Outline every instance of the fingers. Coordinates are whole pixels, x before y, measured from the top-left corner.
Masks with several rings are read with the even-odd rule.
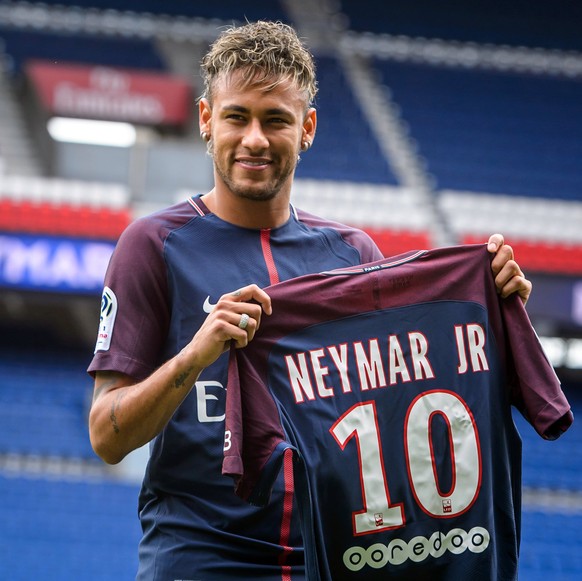
[[[514,293],[518,293],[523,303],[526,304],[532,291],[532,283],[522,275],[520,276],[515,276],[511,278],[504,284],[497,284],[497,278],[496,280],[496,284],[499,290],[500,295],[505,298]]]
[[[532,288],[532,284],[525,276],[518,264],[513,258],[513,251],[510,246],[504,245],[498,252],[492,263],[492,269],[495,276],[495,283],[499,293],[504,298],[517,292],[525,305],[529,298]]]
[[[231,293],[224,294],[216,304],[213,314],[229,324],[221,330],[232,340],[235,341],[237,347],[244,347],[252,340],[260,324],[262,313],[271,314],[272,310],[270,296],[256,285],[249,285]]]
[[[504,236],[498,233],[494,233],[496,234],[491,235],[488,241],[488,251],[494,253],[498,251],[504,244]]]
[[[230,297],[237,302],[255,302],[259,304],[267,315],[271,315],[271,301],[269,295],[263,290],[256,285],[252,284],[222,296],[220,300],[226,299]]]
[[[495,254],[491,263],[491,266],[494,273],[496,276],[508,263],[512,263],[511,264],[509,269],[517,271],[515,273],[518,274],[517,272],[518,271],[522,274],[520,269],[514,259],[514,254],[513,249],[509,244],[504,244],[499,247]]]
[[[527,279],[516,261],[515,262],[513,249],[510,245],[505,244],[503,235],[497,233],[490,236],[488,243],[488,248],[489,252],[495,253],[491,265],[492,270],[495,277],[495,283],[499,293],[504,298],[517,292],[525,305],[532,291],[532,283]]]

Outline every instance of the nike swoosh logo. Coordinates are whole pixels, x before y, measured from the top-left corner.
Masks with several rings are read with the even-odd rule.
[[[209,313],[207,314],[211,313],[215,305],[210,302],[210,296],[207,296],[207,297],[204,302],[203,307],[204,312]]]

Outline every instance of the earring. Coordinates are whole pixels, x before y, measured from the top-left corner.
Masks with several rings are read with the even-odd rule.
[[[311,146],[311,142],[306,140],[304,142],[303,140],[301,147],[302,151],[307,151]]]
[[[207,132],[204,131],[200,133],[200,137],[201,137],[203,141],[207,142],[209,141],[209,137]]]

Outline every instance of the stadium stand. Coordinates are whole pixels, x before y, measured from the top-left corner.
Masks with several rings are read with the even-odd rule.
[[[579,200],[582,180],[576,161],[582,150],[578,137],[582,129],[582,114],[576,104],[582,96],[582,82],[578,79],[537,76],[487,70],[473,70],[376,60],[375,65],[384,84],[390,87],[410,128],[411,135],[419,145],[419,152],[426,160],[428,171],[436,178],[436,188],[571,200]]]
[[[0,455],[18,454],[26,456],[50,457],[94,461],[98,460],[91,448],[86,427],[86,419],[92,391],[92,383],[82,367],[78,357],[69,357],[58,351],[37,352],[34,366],[30,367],[30,354],[24,351],[5,348],[0,365],[2,377],[2,389],[0,393]]]
[[[493,230],[505,233],[525,270],[573,284],[582,274],[582,179],[581,152],[582,38],[579,33],[580,6],[571,2],[452,2],[446,12],[439,3],[417,0],[404,3],[302,1],[293,3],[272,1],[203,3],[160,0],[93,0],[20,2],[0,1],[0,51],[4,56],[3,86],[16,109],[0,108],[0,126],[3,130],[21,114],[20,131],[36,140],[20,90],[25,62],[31,58],[182,74],[221,27],[244,19],[271,18],[306,25],[317,9],[329,13],[320,36],[333,40],[315,53],[320,74],[319,121],[316,147],[301,156],[293,201],[301,207],[366,229],[387,255],[446,242],[482,242]],[[45,320],[32,327],[29,319],[19,335],[11,325],[33,300],[44,300],[49,323],[76,300],[73,296],[0,288],[0,307],[10,314],[10,324],[0,320],[0,579],[15,581],[32,579],[104,581],[133,579],[137,562],[138,522],[136,515],[138,485],[120,472],[104,466],[91,450],[85,423],[93,385],[85,372],[99,313],[88,314],[90,334],[62,344],[46,331]],[[524,505],[520,578],[526,581],[571,581],[582,578],[582,484],[581,429],[578,423],[556,443],[544,442],[518,413],[514,418],[523,440]],[[143,211],[133,184],[106,179],[107,165],[102,165],[103,181],[52,176],[31,160],[27,175],[4,144],[0,133],[0,234],[29,234],[115,241],[125,226]],[[578,369],[567,370],[574,379],[565,387],[577,418],[582,414],[582,382]],[[373,103],[363,107],[352,66],[375,87]],[[184,147],[197,139],[195,126],[171,137]],[[169,188],[166,197],[148,201],[154,206],[167,204],[185,192]],[[568,321],[568,336],[582,336],[582,306],[579,319]],[[73,334],[72,316],[59,321]],[[163,142],[168,136],[161,130],[155,137]]]
[[[317,59],[318,74],[320,89],[317,98],[318,117],[317,146],[312,149],[309,155],[304,155],[296,173],[298,179],[311,179],[396,185],[398,182],[382,152],[370,126],[370,121],[366,118],[357,102],[353,91],[337,58],[320,55]],[[341,144],[338,148],[338,136],[350,136],[340,138]]]
[[[537,490],[562,490],[568,492],[582,491],[582,472],[579,468],[582,464],[582,429],[574,429],[565,434],[558,444],[544,440],[537,435],[526,421],[519,413],[514,413],[514,420],[521,436],[523,441],[523,483],[526,488]],[[571,404],[574,415],[577,419],[582,413],[582,393],[572,386],[566,385],[564,388]],[[543,461],[543,470],[539,467]]]
[[[105,478],[59,477],[43,474],[19,475],[4,471],[0,476],[0,505],[3,516],[0,532],[0,578],[12,581],[25,581],[33,578],[56,580],[82,579],[86,581],[105,581],[109,579],[129,580],[135,577],[137,566],[137,545],[140,534],[137,516],[138,486]]]
[[[525,509],[523,513],[522,525],[523,531],[520,564],[520,578],[529,581],[573,581],[579,578],[582,567],[582,556],[579,551],[579,547],[582,540],[580,533],[582,525],[582,513],[569,511],[549,514],[545,511],[534,511]]]
[[[85,35],[72,33],[68,34],[58,34],[46,31],[17,31],[12,28],[7,28],[0,25],[0,37],[3,41],[5,51],[11,58],[12,67],[10,72],[14,75],[18,75],[22,73],[24,63],[28,60],[38,58],[55,62],[81,62],[87,64],[95,64],[106,66],[154,70],[165,70],[167,66],[162,57],[150,40],[135,38],[117,38]]]
[[[20,176],[0,176],[0,231],[18,232],[116,240],[131,220],[130,201],[128,189],[119,184],[94,183],[60,179]]]
[[[142,13],[163,16],[199,18],[213,20],[221,24],[235,21],[242,22],[246,20],[250,21],[259,19],[280,20],[289,20],[281,2],[270,0],[255,0],[251,3],[242,3],[237,0],[223,0],[215,5],[206,3],[194,2],[167,2],[163,0],[140,0],[138,8],[134,0],[76,0],[64,3],[59,0],[47,0],[44,4],[60,6],[67,3],[80,8],[96,9],[120,12]]]
[[[438,202],[456,239],[465,243],[478,242],[493,228],[504,233],[516,249],[525,267],[531,270],[549,269],[555,272],[578,274],[582,271],[582,252],[581,204],[582,178],[576,160],[580,153],[579,133],[582,126],[582,114],[575,104],[582,93],[580,78],[543,77],[507,71],[476,70],[376,59],[374,65],[401,108],[401,113],[432,177]]]
[[[483,3],[478,0],[448,0],[445,9],[430,0],[412,0],[404,5],[390,2],[376,3],[357,3],[350,0],[340,0],[341,10],[347,19],[349,30],[353,32],[428,38],[484,44],[536,47],[565,50],[582,50],[582,41],[576,27],[582,17],[582,6],[569,0],[558,0],[551,3],[520,0],[510,2],[495,0]]]

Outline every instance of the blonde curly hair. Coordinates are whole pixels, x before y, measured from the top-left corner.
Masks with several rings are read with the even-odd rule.
[[[290,79],[305,95],[307,107],[312,106],[317,92],[316,68],[314,58],[299,38],[292,27],[280,22],[259,21],[239,26],[233,26],[221,33],[202,60],[201,67],[204,84],[203,96],[212,102],[213,91],[216,80],[237,70],[243,70],[245,82],[248,86],[257,85],[265,85],[267,89],[274,88],[282,82]]]

